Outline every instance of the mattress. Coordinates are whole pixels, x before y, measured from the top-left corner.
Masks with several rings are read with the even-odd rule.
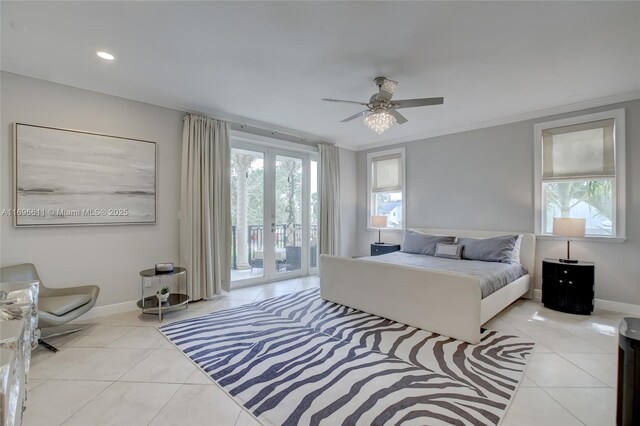
[[[394,252],[389,254],[359,258],[362,260],[428,269],[429,270],[467,274],[475,277],[479,280],[482,298],[484,298],[503,287],[528,273],[526,269],[520,264],[515,262],[511,263],[505,263],[450,259],[417,254],[413,254],[400,252]]]

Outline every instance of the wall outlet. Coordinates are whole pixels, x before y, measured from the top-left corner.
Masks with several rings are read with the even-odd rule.
[[[148,279],[144,279],[144,288],[149,288],[154,286],[156,279],[152,279],[146,278]]]

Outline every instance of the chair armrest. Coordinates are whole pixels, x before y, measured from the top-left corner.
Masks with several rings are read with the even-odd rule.
[[[77,294],[86,294],[90,295],[92,299],[97,298],[100,290],[98,286],[94,285],[86,285],[84,286],[79,286],[60,288],[47,288],[47,291],[41,294],[42,297],[48,297],[65,296]]]

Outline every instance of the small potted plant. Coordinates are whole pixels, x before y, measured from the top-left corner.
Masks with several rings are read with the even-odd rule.
[[[169,286],[165,286],[161,288],[156,294],[160,302],[166,302],[168,299],[170,292],[170,288]]]

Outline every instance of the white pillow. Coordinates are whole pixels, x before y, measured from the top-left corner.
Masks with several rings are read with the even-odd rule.
[[[520,253],[521,245],[523,237],[523,234],[519,234],[514,246],[511,257],[511,262],[515,262],[520,263]]]

